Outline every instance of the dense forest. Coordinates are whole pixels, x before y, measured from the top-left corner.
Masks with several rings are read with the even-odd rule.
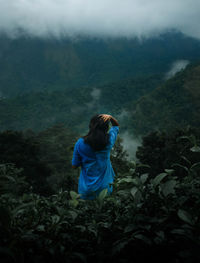
[[[167,33],[163,34],[156,38],[140,40],[136,38],[119,38],[115,39],[84,38],[75,39],[67,38],[60,39],[44,38],[36,38],[26,35],[16,38],[11,39],[0,33],[0,96],[7,97],[11,97],[29,92],[38,91],[47,91],[66,89],[79,89],[83,87],[90,87],[109,83],[140,76],[159,74],[165,74],[169,69],[174,61],[181,59],[192,62],[200,57],[200,41],[177,32],[171,31]]]
[[[26,37],[11,39],[1,35],[0,42],[0,199],[0,262],[7,263],[23,262],[38,263],[53,262],[58,263],[129,262],[195,263],[200,262],[200,127],[199,119],[200,106],[200,41],[173,32],[145,41],[133,39],[103,40],[95,39],[63,40],[49,40]],[[77,192],[78,179],[80,170],[72,170],[71,163],[74,145],[78,138],[87,132],[89,120],[94,113],[110,113],[120,121],[120,133],[115,145],[111,152],[111,161],[116,175],[113,186],[113,193],[109,195],[104,189],[95,200],[83,200]],[[125,151],[122,136],[127,131],[132,137],[136,135],[141,137],[141,143],[138,147],[135,156],[131,156]],[[189,66],[167,79],[165,74],[169,71],[171,63],[180,59],[188,60]]]
[[[23,132],[5,131],[0,133],[0,156],[1,160],[0,171],[0,250],[1,262],[69,262],[146,262],[150,259],[155,262],[192,262],[196,263],[200,260],[199,253],[200,241],[199,237],[200,225],[199,219],[200,181],[199,177],[200,165],[200,130],[191,128],[175,130],[171,133],[161,132],[153,132],[143,138],[142,144],[137,151],[137,161],[128,161],[126,152],[122,148],[120,138],[117,142],[112,152],[112,161],[116,174],[113,194],[108,196],[106,190],[102,191],[97,199],[92,201],[83,201],[76,192],[78,173],[71,170],[71,161],[74,135],[68,130],[59,124],[40,133],[29,131]]]

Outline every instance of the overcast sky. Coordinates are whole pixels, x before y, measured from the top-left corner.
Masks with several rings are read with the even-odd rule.
[[[134,36],[145,37],[153,36],[169,30],[173,28],[193,37],[200,38],[200,0],[0,0],[0,30],[5,31],[12,35],[16,35],[16,29],[21,28],[31,34],[39,36],[53,35],[58,36],[65,34],[70,35],[75,35],[110,36],[125,36],[130,37]]]

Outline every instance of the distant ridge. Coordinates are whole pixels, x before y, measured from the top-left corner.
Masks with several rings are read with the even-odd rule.
[[[200,62],[187,66],[186,69],[178,73],[172,78],[167,81],[162,85],[145,96],[141,97],[136,104],[132,105],[131,113],[131,120],[132,120],[130,125],[134,126],[135,131],[140,134],[144,134],[156,129],[165,130],[169,130],[173,129],[177,127],[184,127],[189,126],[196,127],[200,127]]]
[[[166,73],[173,62],[180,59],[193,61],[200,56],[200,41],[176,32],[170,32],[159,37],[145,40],[120,38],[112,39],[82,38],[78,40],[64,39],[42,39],[25,36],[14,39],[10,39],[2,35],[0,37],[0,95],[7,97],[15,96],[27,92],[47,90],[55,90],[79,88],[83,86],[94,86],[139,76]]]

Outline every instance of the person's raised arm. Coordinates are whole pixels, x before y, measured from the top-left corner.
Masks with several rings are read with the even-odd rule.
[[[117,120],[112,116],[107,114],[102,114],[100,115],[104,122],[109,121],[110,121],[113,126],[119,126],[119,124]]]

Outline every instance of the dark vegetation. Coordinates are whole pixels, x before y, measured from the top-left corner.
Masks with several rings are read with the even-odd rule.
[[[177,32],[169,32],[156,38],[143,40],[122,38],[120,39],[93,39],[83,38],[78,40],[68,39],[45,39],[33,38],[29,36],[24,36],[20,38],[10,39],[6,36],[0,35],[0,95],[7,97],[11,97],[29,92],[45,91],[78,88],[83,87],[100,85],[133,77],[166,73],[171,65],[175,60],[184,59],[193,61],[200,57],[200,41],[183,35]]]
[[[44,40],[25,37],[11,40],[1,35],[0,43],[0,262],[5,263],[25,262],[36,263],[52,262],[58,263],[125,262],[200,263],[199,251],[200,247],[200,127],[199,119],[200,113],[200,70],[199,63],[189,65],[186,69],[167,81],[162,78],[174,60],[183,59],[193,61],[200,57],[200,42],[177,33],[173,32],[156,39],[141,42],[128,39],[114,40],[82,39],[78,41],[64,40]],[[104,189],[95,201],[83,201],[77,193],[77,187],[79,170],[71,170],[71,162],[74,144],[78,136],[86,134],[88,123],[92,113],[110,113],[119,118],[121,131],[127,130],[132,134],[144,135],[141,144],[136,153],[137,161],[128,159],[119,137],[111,155],[111,159],[116,175],[113,192],[109,197]]]
[[[78,174],[70,169],[73,143],[76,137],[61,124],[38,133],[30,131],[23,132],[5,131],[0,134],[0,230],[0,250],[1,262],[100,262],[147,262],[150,258],[153,262],[182,263],[199,262],[200,235],[200,173],[200,146],[200,130],[191,128],[175,130],[171,133],[155,132],[144,137],[142,145],[137,152],[138,161],[128,161],[119,139],[112,153],[112,160],[116,175],[114,186],[114,191],[109,197],[103,190],[95,201],[82,201],[76,191]],[[42,174],[38,167],[48,172]]]
[[[113,83],[93,88],[85,88],[69,90],[67,89],[47,92],[43,91],[35,93],[26,94],[13,98],[0,100],[0,130],[11,129],[17,130],[32,129],[36,131],[44,129],[61,122],[81,133],[87,130],[88,123],[91,116],[91,112],[111,112],[115,115],[119,114],[123,110],[128,110],[130,101],[132,103],[142,96],[150,92],[161,83],[162,80],[160,75],[154,75],[152,76],[140,77]],[[99,96],[96,98],[91,96],[92,90],[99,90]]]
[[[140,98],[137,103],[133,104],[130,110],[131,114],[131,122],[130,127],[134,125],[136,132],[144,134],[149,132],[153,127],[162,130],[169,130],[176,127],[178,128],[182,127],[186,127],[188,125],[195,127],[200,127],[200,118],[199,120],[200,112],[200,68],[199,63],[195,63],[190,65],[184,70],[178,73],[172,78],[167,81],[155,89],[150,93]]]
[[[69,127],[73,127],[73,130],[79,134],[87,132],[88,124],[92,112],[98,113],[107,112],[119,118],[121,125],[121,130],[128,130],[137,135],[144,135],[155,129],[164,130],[170,130],[174,128],[183,128],[189,125],[193,127],[199,127],[200,103],[200,68],[199,63],[189,64],[186,69],[178,73],[171,79],[164,81],[162,75],[152,75],[134,78],[116,82],[109,83],[101,86],[85,87],[74,89],[66,89],[46,92],[44,91],[33,93],[25,94],[13,98],[0,100],[0,130],[10,129],[15,130],[33,129],[35,131],[43,130],[57,123],[63,123]],[[125,111],[125,115],[121,114]]]

